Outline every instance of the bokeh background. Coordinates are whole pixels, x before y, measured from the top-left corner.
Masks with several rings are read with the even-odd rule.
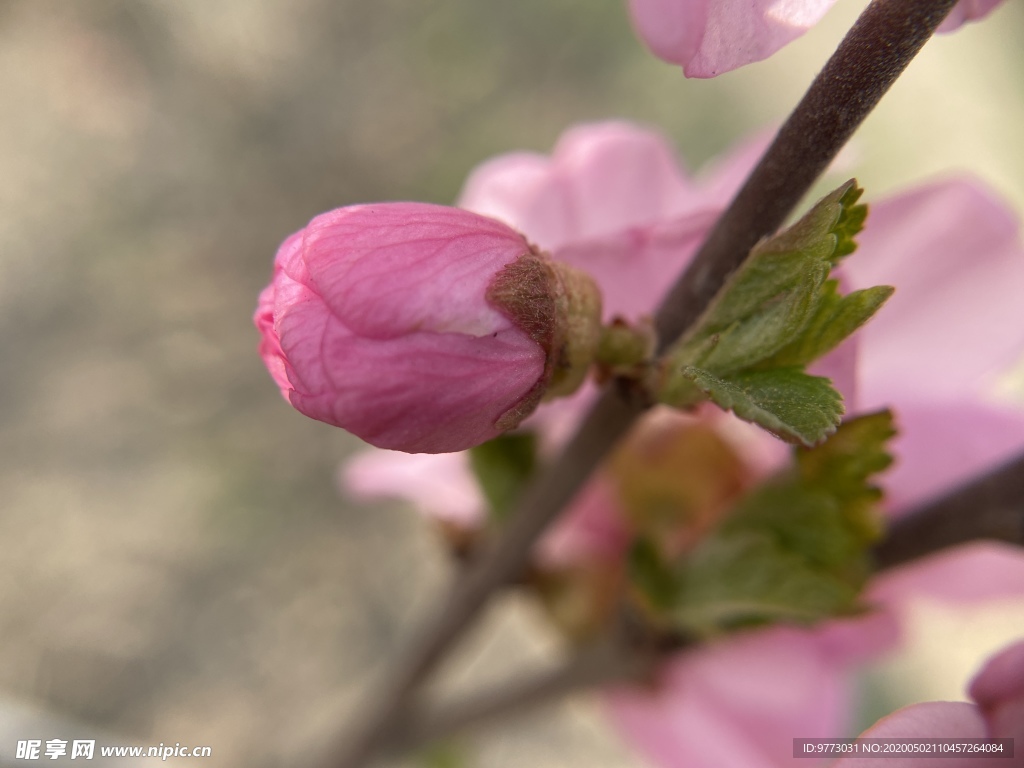
[[[366,693],[444,583],[446,564],[428,529],[401,505],[361,507],[346,501],[335,486],[336,467],[359,441],[295,413],[282,402],[256,354],[251,315],[278,243],[318,212],[357,201],[411,199],[450,203],[471,167],[496,153],[522,148],[548,151],[566,126],[614,116],[660,126],[694,169],[738,138],[782,120],[865,3],[841,2],[823,24],[771,61],[710,81],[686,81],[678,70],[655,60],[634,40],[622,2],[582,0],[10,0],[0,3],[0,588],[1,765],[10,758],[18,737],[8,726],[27,713],[77,723],[86,733],[116,734],[131,743],[210,744],[215,766],[298,765]],[[969,168],[1024,211],[1024,47],[1024,5],[1009,2],[988,21],[931,42],[859,134],[849,159],[870,198],[935,175]],[[1024,629],[1022,605],[1000,604],[957,615],[923,604],[910,650],[864,678],[864,716],[915,698],[957,698],[981,655]],[[598,706],[582,698],[489,732],[467,744],[472,766],[641,765],[603,726]],[[549,658],[557,646],[527,604],[505,597],[473,636],[451,674],[453,686],[515,673],[516,665]]]

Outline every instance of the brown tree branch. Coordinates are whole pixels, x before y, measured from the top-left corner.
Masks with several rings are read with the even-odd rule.
[[[925,504],[891,524],[886,536],[874,549],[874,559],[878,569],[894,567],[949,547],[975,540],[995,540],[1024,546],[1024,453],[989,473],[964,485],[948,494]]]
[[[657,316],[656,329],[662,351],[695,322],[728,277],[740,265],[757,242],[780,228],[787,217],[928,39],[955,4],[955,0],[875,0],[864,11],[802,99],[726,211],[721,216],[691,264],[667,296]]]

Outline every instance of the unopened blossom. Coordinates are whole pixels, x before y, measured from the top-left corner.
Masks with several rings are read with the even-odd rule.
[[[892,406],[899,430],[894,467],[879,478],[887,493],[886,514],[897,516],[1024,451],[1024,410],[991,395],[998,378],[1024,353],[1024,253],[1015,216],[981,182],[966,178],[950,178],[873,204],[858,250],[843,265],[841,278],[849,289],[892,283],[898,290],[880,315],[815,366],[815,372],[832,378],[852,415]],[[1024,553],[1010,546],[976,542],[876,576],[863,599],[876,609],[856,619],[833,620],[813,629],[778,627],[746,632],[668,659],[654,686],[617,688],[605,696],[609,715],[627,741],[658,765],[754,768],[814,764],[791,758],[793,737],[849,737],[852,669],[897,644],[907,603],[924,595],[956,603],[1024,594]],[[460,204],[510,223],[561,260],[588,270],[602,286],[606,317],[640,318],[657,305],[758,157],[757,145],[747,145],[696,177],[684,171],[661,136],[622,122],[575,127],[564,135],[550,156],[528,153],[508,154],[485,163],[469,178]],[[428,457],[435,470],[404,468],[406,457],[377,454],[357,458],[343,474],[346,487],[362,497],[393,496],[408,499],[427,513],[464,527],[484,518],[486,506],[463,455]],[[598,574],[620,570],[636,520],[624,507],[612,468],[588,484],[539,546],[538,562],[555,568],[579,564]],[[720,464],[731,474],[739,464],[749,485],[785,463],[789,451],[779,442],[728,414],[707,407],[690,416],[656,409],[638,429],[714,430],[737,460]],[[590,390],[544,407],[523,426],[564,436]],[[451,486],[452,507],[440,503],[435,484],[443,476]]]
[[[600,309],[599,298],[588,279],[554,264],[505,223],[458,209],[418,203],[386,203],[345,207],[321,215],[284,241],[276,256],[272,281],[261,294],[254,321],[261,334],[260,353],[284,397],[305,415],[348,430],[375,446],[403,451],[434,453],[461,450],[485,441],[518,424],[551,388],[573,389],[585,368]]]
[[[819,21],[832,6],[835,0],[681,0],[629,0],[631,15],[638,34],[655,55],[669,62],[681,65],[687,77],[709,78],[766,58],[800,36]],[[1002,0],[961,0],[938,28],[938,32],[950,32],[968,21],[982,18],[997,6]]]
[[[1014,739],[1014,759],[1008,759],[1008,748],[1001,752],[981,752],[956,755],[947,752],[890,757],[885,764],[891,768],[982,768],[996,764],[1009,765],[1024,763],[1019,750],[1024,741],[1024,639],[1009,646],[990,658],[969,686],[969,693],[974,702],[929,702],[908,706],[884,718],[862,734],[861,738],[886,739]],[[848,757],[838,761],[832,768],[874,768],[878,758]]]

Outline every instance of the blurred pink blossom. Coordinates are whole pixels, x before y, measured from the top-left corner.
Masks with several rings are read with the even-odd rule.
[[[637,33],[654,54],[666,61],[681,65],[687,77],[710,78],[768,57],[800,36],[819,21],[832,6],[836,0],[674,0],[629,0],[630,11]],[[983,18],[1002,0],[960,0],[939,28],[939,32],[951,32],[967,21]]]
[[[529,397],[545,373],[546,351],[487,297],[488,290],[498,273],[531,250],[524,237],[501,222],[458,209],[417,203],[389,203],[342,208],[317,216],[305,228],[286,239],[276,255],[272,282],[262,291],[254,320],[261,334],[260,353],[284,397],[303,414],[350,431],[375,446],[411,452],[440,452],[461,450],[491,439],[504,430],[495,424]]]
[[[970,684],[969,692],[976,704],[960,702],[927,702],[906,707],[884,718],[862,734],[861,738],[887,739],[922,738],[980,739],[985,738],[1014,739],[1014,760],[998,753],[967,755],[953,757],[948,754],[938,756],[920,755],[891,758],[884,763],[890,768],[982,768],[996,764],[1009,766],[1024,764],[1024,756],[1019,752],[1024,741],[1024,641],[1018,641],[992,657]],[[832,768],[875,768],[878,759],[849,757],[838,761]]]
[[[999,738],[1013,738],[1019,750],[1024,751],[1024,639],[1005,649],[990,659],[982,670],[969,685],[969,692],[985,719],[989,736]],[[1024,754],[1017,753],[1018,762],[1024,763]]]
[[[1014,215],[977,180],[953,177],[886,200],[874,201],[859,250],[846,261],[841,277],[850,289],[892,283],[898,290],[877,318],[817,365],[817,372],[832,376],[852,413],[893,406],[900,430],[895,468],[881,478],[888,495],[887,511],[896,516],[1024,449],[1024,412],[991,396],[993,383],[1024,352],[1024,308],[1016,298],[1024,288],[1024,256]],[[808,629],[780,627],[742,634],[669,660],[654,688],[622,688],[607,695],[609,713],[624,735],[655,762],[668,766],[760,768],[791,764],[792,738],[849,736],[849,676],[853,666],[895,645],[905,604],[923,595],[961,602],[1024,593],[1024,554],[1012,547],[977,542],[883,574],[873,581],[865,599],[879,609],[862,617]],[[704,174],[688,175],[660,135],[629,124],[615,122],[581,126],[566,132],[550,156],[523,152],[496,158],[479,167],[467,181],[460,205],[508,222],[554,255],[594,274],[605,293],[605,315],[633,319],[652,311],[759,156],[756,145],[743,146]],[[434,474],[421,465],[410,482],[409,456],[358,456],[343,473],[343,484],[359,497],[402,497],[432,515],[482,519],[485,507],[463,454],[422,458],[435,464]],[[540,560],[551,563],[621,556],[628,534],[609,484],[599,477],[586,488],[541,544]],[[647,419],[710,424],[740,457],[754,480],[785,462],[789,450],[759,430],[708,407],[691,416],[656,409]],[[565,434],[589,391],[568,402],[543,407],[524,425]],[[458,505],[440,510],[434,484],[443,475],[458,491]]]

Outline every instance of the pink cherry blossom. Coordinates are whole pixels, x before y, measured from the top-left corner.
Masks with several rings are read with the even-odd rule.
[[[669,62],[681,65],[687,77],[710,78],[768,57],[800,36],[819,21],[832,6],[835,0],[683,0],[629,0],[631,15],[638,34],[655,55]],[[953,31],[967,21],[979,19],[988,14],[1002,0],[961,0],[939,28],[940,33]]]
[[[997,753],[954,756],[947,754],[940,756],[920,755],[889,759],[885,764],[897,768],[983,768],[994,764],[1019,765],[1024,761],[1018,750],[1024,741],[1024,641],[1018,641],[991,658],[970,685],[969,691],[976,704],[961,702],[929,702],[906,707],[884,718],[862,734],[861,738],[886,739],[912,738],[975,739],[989,738],[1014,739],[1015,757],[1011,760]],[[878,759],[850,757],[838,761],[832,768],[874,768]]]
[[[979,181],[952,177],[872,205],[868,226],[840,276],[849,288],[894,284],[898,292],[875,320],[818,364],[818,371],[834,377],[851,413],[893,406],[900,426],[896,466],[881,479],[889,496],[887,511],[895,516],[1024,450],[1024,410],[992,397],[994,380],[1024,353],[1024,307],[1014,299],[1024,288],[1024,256],[1015,217]],[[880,575],[865,596],[878,610],[858,619],[829,622],[815,629],[776,628],[748,633],[670,659],[654,687],[619,689],[607,695],[608,712],[627,740],[658,764],[757,768],[814,763],[791,758],[792,737],[847,736],[848,679],[854,666],[895,645],[905,605],[922,594],[960,602],[1024,593],[1024,554],[1012,547],[977,542]],[[622,122],[575,127],[562,137],[551,156],[522,153],[491,159],[469,177],[460,204],[507,221],[554,255],[593,273],[604,291],[606,318],[619,313],[632,320],[652,310],[758,157],[746,146],[705,174],[687,175],[660,135]],[[627,535],[600,478],[585,489],[544,541],[537,556],[547,562],[621,556]],[[777,467],[789,454],[778,441],[725,413],[667,416],[657,410],[651,418],[696,419],[713,425],[757,478]],[[345,482],[367,496],[396,495],[430,512],[428,481],[405,482],[404,457],[394,456],[389,470],[381,459],[357,458],[345,473]],[[575,415],[586,392],[573,401],[542,407],[529,423],[544,432],[554,423],[563,434],[566,409]],[[426,457],[445,462],[445,475],[462,489],[475,483],[464,456]],[[483,517],[483,500],[477,497],[477,516]]]
[[[491,439],[503,431],[497,422],[527,399],[545,373],[546,352],[536,340],[487,298],[488,289],[502,269],[532,251],[523,236],[498,221],[457,209],[416,203],[390,203],[342,208],[318,216],[282,244],[275,259],[273,279],[260,296],[254,320],[262,336],[260,352],[283,396],[297,409],[310,417],[344,428],[376,446],[412,452],[442,452],[460,450]]]

